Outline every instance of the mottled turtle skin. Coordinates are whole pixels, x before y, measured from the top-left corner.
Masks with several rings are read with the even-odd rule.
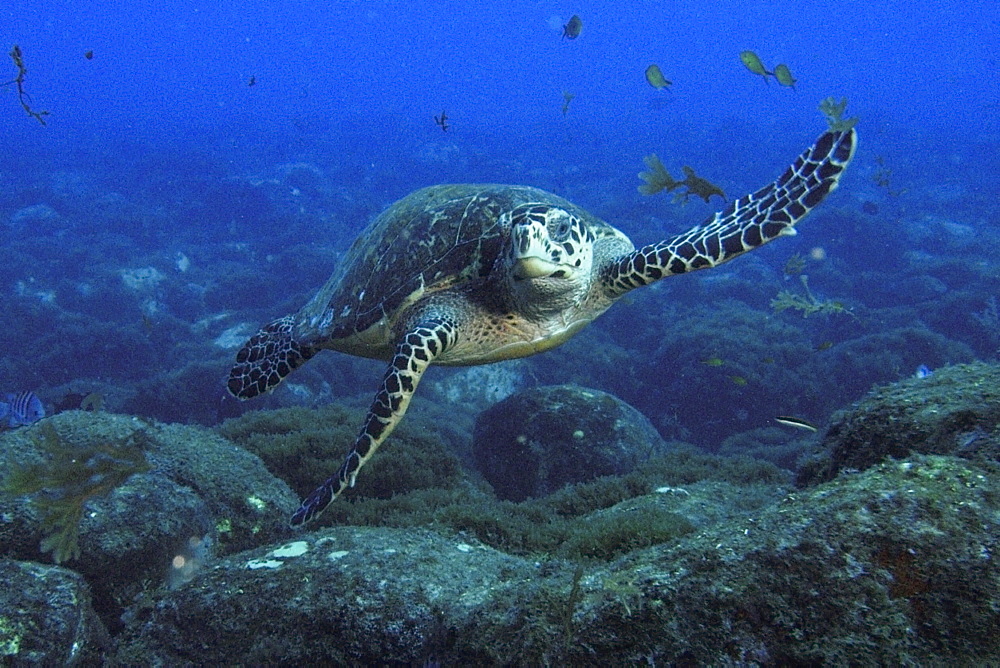
[[[774,182],[733,202],[700,225],[671,239],[636,248],[622,232],[560,197],[531,187],[502,185],[439,185],[416,191],[389,207],[359,236],[331,278],[300,311],[267,324],[241,348],[227,384],[231,394],[245,400],[273,390],[288,374],[323,348],[388,361],[388,367],[361,430],[340,470],[309,495],[290,520],[294,527],[310,521],[357,479],[357,474],[404,415],[421,376],[430,364],[475,365],[527,356],[559,346],[629,291],[668,276],[718,265],[781,236],[796,234],[795,226],[836,187],[856,148],[857,134],[851,129],[827,131]]]

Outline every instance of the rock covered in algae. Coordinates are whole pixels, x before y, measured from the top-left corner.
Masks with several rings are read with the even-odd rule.
[[[0,589],[0,661],[1,665],[76,666],[99,665],[102,652],[108,643],[107,631],[95,613],[89,588],[82,576],[70,570],[51,565],[0,558],[0,580],[5,584]]]
[[[587,481],[605,475],[629,473],[639,463],[666,451],[667,446],[647,418],[636,409],[614,396],[601,391],[570,385],[558,385],[533,388],[513,395],[480,414],[476,421],[473,439],[473,453],[478,469],[492,485],[499,498],[516,501],[547,495],[571,483]]]
[[[998,466],[954,458],[917,455],[911,461],[886,463],[855,476],[846,476],[672,541],[633,551],[617,559],[574,563],[548,557],[514,557],[462,535],[443,536],[424,529],[334,527],[222,559],[195,579],[171,591],[157,592],[141,613],[129,614],[112,659],[119,664],[185,665],[229,663],[235,655],[245,664],[574,665],[868,665],[988,663],[1000,660],[1000,562],[992,557],[1000,547]],[[686,500],[685,492],[675,489],[659,497]]]
[[[0,435],[0,468],[4,492],[0,496],[0,556],[37,561],[57,560],[86,577],[106,622],[116,619],[125,603],[143,590],[181,581],[213,557],[279,539],[288,534],[287,517],[298,501],[287,485],[269,473],[259,458],[205,428],[156,422],[101,412],[66,411],[46,419],[39,424]]]
[[[905,458],[912,453],[947,454],[970,458],[1000,460],[1000,366],[986,363],[973,363],[940,368],[929,376],[911,378],[874,390],[850,409],[835,415],[821,445],[822,452],[803,465],[798,476],[798,484],[805,485],[830,480],[841,472],[864,470],[888,457]]]

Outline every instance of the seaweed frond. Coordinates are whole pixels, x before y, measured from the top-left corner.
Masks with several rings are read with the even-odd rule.
[[[809,288],[807,275],[801,273],[799,277],[804,289],[804,294],[793,292],[789,290],[782,290],[769,304],[776,313],[789,309],[800,310],[805,318],[815,314],[822,314],[845,313],[849,315],[853,315],[843,302],[832,300],[823,300],[816,298]]]
[[[693,169],[687,166],[682,167],[685,174],[685,179],[679,183],[685,186],[687,190],[683,194],[684,201],[693,194],[702,198],[707,204],[712,195],[720,196],[724,201],[727,199],[723,190],[714,184],[696,174]]]
[[[644,195],[653,195],[665,189],[668,191],[672,190],[680,184],[672,178],[663,165],[658,157],[655,153],[644,157],[644,162],[649,170],[637,175],[647,183],[638,186],[638,191]]]
[[[786,276],[801,275],[806,266],[806,259],[799,253],[794,253],[786,262],[783,271]]]
[[[689,197],[693,195],[700,197],[707,203],[712,195],[717,195],[726,201],[726,197],[722,189],[696,174],[690,166],[682,166],[685,175],[685,179],[677,181],[669,174],[656,154],[645,156],[644,161],[649,170],[637,175],[647,183],[638,186],[639,192],[644,195],[652,195],[664,190],[668,193],[684,186],[685,190],[675,193],[674,198],[675,203],[686,203]]]
[[[835,98],[831,96],[821,101],[819,109],[826,117],[829,127],[831,131],[841,132],[850,130],[856,123],[858,119],[855,117],[844,119],[843,115],[846,109],[847,101],[846,96],[837,102]]]
[[[11,496],[33,495],[31,502],[41,515],[41,524],[46,535],[41,542],[40,551],[52,553],[54,561],[58,564],[80,556],[79,540],[79,526],[87,502],[94,498],[107,495],[133,475],[151,470],[144,451],[149,440],[144,431],[137,431],[119,442],[108,442],[92,445],[77,445],[63,438],[50,422],[43,422],[36,427],[33,436],[36,447],[48,456],[44,463],[15,467],[3,481],[2,490]]]

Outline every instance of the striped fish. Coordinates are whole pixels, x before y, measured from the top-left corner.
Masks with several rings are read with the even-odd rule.
[[[44,405],[35,393],[30,391],[23,391],[18,393],[7,393],[4,397],[4,401],[0,401],[0,421],[6,421],[8,428],[15,428],[35,423],[45,415]]]

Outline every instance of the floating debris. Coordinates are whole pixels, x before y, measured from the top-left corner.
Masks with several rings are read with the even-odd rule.
[[[578,38],[582,31],[582,21],[578,15],[573,15],[567,23],[563,27],[562,38],[572,40]]]
[[[576,96],[574,94],[564,90],[562,94],[564,100],[562,108],[562,113],[564,116],[568,113],[570,101]]]
[[[800,275],[804,270],[806,266],[806,259],[799,253],[795,253],[789,257],[784,266],[783,271],[786,276]]]
[[[18,45],[14,44],[12,50],[9,54],[18,70],[18,74],[16,78],[8,82],[0,83],[0,86],[4,86],[16,84],[19,100],[22,107],[28,115],[34,117],[43,126],[47,124],[43,118],[51,112],[45,111],[36,111],[29,105],[30,97],[24,89],[24,80],[27,70],[24,64],[22,51]]]
[[[256,77],[253,75],[251,75],[248,81],[248,87],[253,87],[256,83]]]
[[[838,103],[832,96],[820,101],[819,109],[826,117],[830,129],[837,132],[845,132],[853,128],[858,119],[855,117],[844,119],[842,118],[848,102],[846,97],[842,98]]]
[[[712,195],[717,195],[726,200],[724,192],[717,186],[697,175],[691,167],[682,166],[686,178],[679,181],[672,178],[655,153],[645,157],[644,161],[650,171],[641,172],[637,175],[647,183],[638,186],[639,192],[644,195],[653,195],[663,190],[672,191],[683,186],[686,190],[675,194],[674,202],[685,203],[692,194],[700,197],[707,203]]]
[[[444,131],[446,132],[450,126],[446,123],[449,119],[444,109],[439,116],[435,115],[434,118],[435,123]]]
[[[93,59],[94,54],[93,50],[89,50],[85,51],[84,56],[87,60],[89,60]]]
[[[853,316],[850,310],[842,302],[833,300],[817,299],[808,286],[808,276],[802,273],[799,277],[804,289],[804,295],[791,292],[790,290],[782,290],[770,303],[771,308],[776,312],[781,312],[788,309],[800,310],[805,318],[815,314],[823,314],[844,313]]]
[[[892,169],[886,166],[884,157],[878,154],[874,159],[878,167],[872,175],[872,182],[877,186],[885,189],[886,193],[891,197],[897,197],[907,192],[908,188],[894,189],[891,185]]]
[[[648,83],[653,87],[657,89],[667,89],[673,83],[669,80],[666,80],[657,64],[650,64],[645,71],[645,77]]]

